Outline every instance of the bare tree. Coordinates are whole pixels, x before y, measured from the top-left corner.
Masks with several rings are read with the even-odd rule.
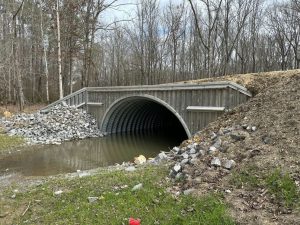
[[[63,97],[63,86],[62,71],[62,67],[61,62],[62,64],[61,53],[61,45],[60,28],[60,24],[59,7],[59,0],[57,0],[56,3],[56,14],[57,32],[57,54],[58,68],[59,86],[59,96],[61,100]]]
[[[16,84],[18,96],[19,109],[21,112],[24,108],[25,101],[24,96],[23,90],[22,77],[20,69],[20,66],[17,54],[18,55],[17,50],[18,52],[17,40],[18,36],[17,25],[18,14],[22,11],[24,3],[24,0],[22,0],[22,1],[20,5],[17,10],[13,16],[13,28],[14,32],[13,47],[14,69],[14,73],[16,78]]]

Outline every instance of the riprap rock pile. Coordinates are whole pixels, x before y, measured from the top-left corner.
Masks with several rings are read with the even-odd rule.
[[[245,124],[231,127],[222,128],[217,132],[211,132],[211,136],[203,135],[200,133],[193,138],[184,142],[181,147],[174,147],[168,154],[169,159],[173,162],[170,171],[170,177],[176,180],[185,180],[181,189],[187,190],[191,187],[196,187],[198,182],[215,183],[219,179],[228,174],[241,160],[239,154],[244,152],[242,145],[250,139],[251,133],[256,132],[257,128],[256,126],[250,126]],[[238,145],[240,149],[240,153],[237,153],[235,149]],[[248,154],[252,154],[251,150]]]
[[[64,141],[68,141],[72,140],[103,136],[97,126],[96,120],[92,116],[81,109],[61,103],[53,107],[46,113],[42,113],[38,112],[33,114],[24,114],[24,113],[16,115],[10,118],[4,118],[0,121],[4,126],[9,136],[10,135],[16,135],[24,137],[29,144],[59,144]]]

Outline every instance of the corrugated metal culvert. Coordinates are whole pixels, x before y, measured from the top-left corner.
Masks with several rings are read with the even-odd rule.
[[[215,120],[219,116],[227,109],[230,109],[246,101],[252,94],[244,87],[232,82],[220,81],[218,82],[205,82],[198,84],[186,83],[141,86],[99,87],[90,87],[82,89],[50,105],[41,111],[45,111],[54,105],[64,101],[69,105],[73,105],[80,108],[84,108],[95,117],[101,130],[108,133],[131,132],[138,132],[146,130],[152,131],[161,130],[169,130],[180,129],[189,137],[194,133],[200,130],[210,122]]]

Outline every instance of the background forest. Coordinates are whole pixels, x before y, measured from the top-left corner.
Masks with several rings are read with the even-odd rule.
[[[18,103],[21,109],[26,103],[50,102],[86,86],[101,86],[153,84],[203,78],[236,73],[246,73],[299,68],[300,60],[300,0],[281,1],[245,0],[171,0],[162,6],[159,0],[136,0],[130,19],[118,20],[109,23],[103,15],[108,12],[117,11],[128,5],[125,1],[109,0],[0,0],[0,104]]]

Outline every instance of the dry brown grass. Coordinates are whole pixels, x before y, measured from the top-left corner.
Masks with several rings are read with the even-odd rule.
[[[7,105],[0,105],[0,117],[4,115],[2,114],[6,111],[8,111],[14,114],[20,113],[20,111],[17,105],[14,105],[11,104]],[[39,110],[44,107],[45,107],[45,104],[35,104],[31,105],[26,105],[23,111],[25,113],[30,113],[35,112]]]

